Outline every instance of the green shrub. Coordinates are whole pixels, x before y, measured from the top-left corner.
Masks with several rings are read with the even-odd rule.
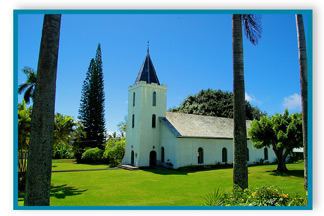
[[[126,140],[124,139],[117,142],[109,142],[107,143],[105,151],[103,155],[104,158],[109,160],[109,163],[113,166],[120,164],[123,158],[125,153],[125,149],[126,145],[125,144]]]
[[[74,158],[74,152],[72,150],[72,146],[67,146],[69,147],[62,145],[57,145],[53,150],[53,159],[70,159]]]
[[[238,186],[234,186],[233,192],[222,194],[218,190],[214,192],[207,195],[205,199],[204,204],[208,206],[307,206],[307,200],[306,196],[304,197],[297,195],[292,196],[284,192],[279,190],[277,187],[273,186],[267,187],[263,186],[260,188],[248,188],[243,190]]]
[[[97,146],[96,148],[92,148],[88,149],[83,153],[81,158],[82,162],[93,163],[95,163],[102,162],[103,154],[104,151],[100,149]]]

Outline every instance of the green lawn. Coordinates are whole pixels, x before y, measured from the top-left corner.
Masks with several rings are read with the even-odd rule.
[[[98,169],[109,168],[109,165],[105,164],[77,164],[75,160],[73,159],[53,159],[52,164],[52,169],[53,171],[66,170],[73,170],[92,169]]]
[[[149,170],[128,171],[119,169],[115,170],[90,171],[72,172],[64,172],[52,173],[51,205],[54,206],[197,206],[201,205],[204,198],[208,193],[218,189],[222,192],[229,192],[232,188],[232,168],[226,168],[192,172]],[[276,169],[276,165],[268,165],[249,167],[249,186],[257,187],[264,186],[276,185],[282,190],[290,194],[298,193],[301,195],[306,195],[303,187],[303,163],[297,164],[288,164],[287,166],[290,171],[284,175],[279,175],[272,171]],[[53,170],[74,169],[107,168],[106,165],[81,165],[68,161],[53,161]],[[23,205],[23,194],[19,194],[19,205]]]

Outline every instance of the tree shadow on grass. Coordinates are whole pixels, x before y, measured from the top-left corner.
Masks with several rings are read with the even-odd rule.
[[[189,173],[184,171],[170,170],[163,170],[151,168],[142,168],[140,169],[146,172],[149,172],[160,175],[186,175]]]
[[[77,188],[69,186],[66,185],[68,184],[64,184],[64,185],[55,186],[51,186],[50,192],[50,196],[51,196],[55,197],[59,199],[63,199],[67,197],[68,196],[72,196],[79,195],[87,191],[87,189],[83,190],[80,190]]]
[[[51,186],[50,192],[50,196],[53,197],[60,199],[63,199],[67,197],[68,196],[72,196],[79,195],[87,191],[87,189],[83,190],[80,190],[74,187],[67,186],[67,184],[63,184],[65,185],[53,186]],[[18,201],[24,201],[24,192],[18,192]]]
[[[153,174],[166,175],[188,175],[189,173],[193,173],[207,171],[225,169],[232,169],[229,167],[220,167],[216,168],[214,167],[210,168],[196,167],[190,167],[188,168],[184,167],[186,168],[175,169],[177,170],[169,169],[163,169],[145,168],[141,168],[141,170],[148,172],[155,173]]]
[[[275,170],[271,171],[266,171],[266,172],[271,174],[269,175],[277,176],[288,177],[293,176],[297,177],[304,178],[304,170],[290,170],[286,172],[278,172]]]

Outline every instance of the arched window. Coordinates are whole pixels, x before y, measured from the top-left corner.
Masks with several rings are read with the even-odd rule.
[[[133,118],[135,118],[133,113],[132,118],[132,128],[134,128],[134,123],[135,125],[134,121],[135,119]]]
[[[247,148],[247,161],[249,161],[249,148]]]
[[[134,151],[132,149],[131,154],[131,164],[135,165],[134,164]]]
[[[156,116],[154,113],[152,116],[152,128],[155,128],[156,126]]]
[[[135,91],[133,94],[133,106],[135,106]]]
[[[164,153],[165,155],[164,151],[164,147],[161,147],[161,161],[163,164],[164,160]]]
[[[228,149],[224,148],[222,150],[222,162],[227,163],[227,150]]]
[[[198,150],[198,164],[202,164],[204,162],[203,153],[203,148],[200,147]]]
[[[266,148],[264,148],[264,160],[268,160],[268,149]]]
[[[153,104],[151,105],[156,106],[156,92],[153,92]]]

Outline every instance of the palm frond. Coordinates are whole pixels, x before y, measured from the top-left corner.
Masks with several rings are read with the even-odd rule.
[[[243,14],[242,17],[242,23],[244,27],[244,32],[247,37],[253,45],[257,45],[261,36],[262,32],[261,17],[262,16],[250,14]]]
[[[34,99],[34,91],[36,84],[37,79],[37,75],[35,71],[31,68],[27,67],[24,67],[22,70],[25,75],[26,73],[27,79],[27,81],[19,86],[18,91],[19,94],[21,94],[25,91],[24,95],[24,99],[28,105],[29,101],[30,103],[30,98]]]
[[[21,94],[25,91],[25,89],[29,87],[29,84],[27,83],[22,83],[24,84],[20,84],[18,89],[18,93]]]
[[[27,105],[28,104],[30,103],[30,98],[33,99],[34,97],[34,86],[29,86],[29,88],[25,91],[24,98],[25,101]]]

